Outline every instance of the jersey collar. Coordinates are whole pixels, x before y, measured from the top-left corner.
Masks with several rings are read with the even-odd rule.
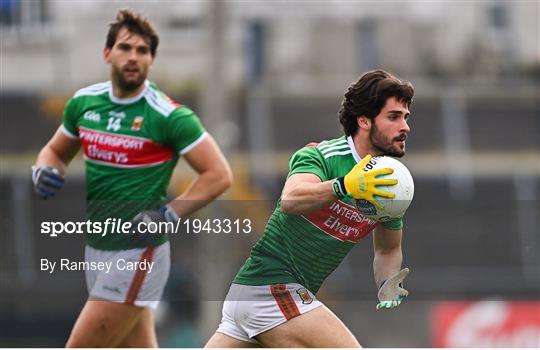
[[[148,89],[149,85],[149,81],[145,79],[144,86],[145,86],[143,90],[137,95],[132,97],[126,98],[120,98],[116,97],[113,93],[112,82],[110,83],[109,88],[109,97],[111,101],[117,104],[130,104],[136,102],[142,98],[144,96]]]
[[[361,158],[357,152],[352,138],[353,137],[349,136],[347,138],[347,142],[351,150],[353,157],[357,163],[361,160]]]

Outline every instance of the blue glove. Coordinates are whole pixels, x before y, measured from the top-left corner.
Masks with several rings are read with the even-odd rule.
[[[54,196],[63,186],[65,181],[63,177],[57,169],[49,166],[32,166],[32,180],[34,185],[35,193],[43,199],[47,199]]]

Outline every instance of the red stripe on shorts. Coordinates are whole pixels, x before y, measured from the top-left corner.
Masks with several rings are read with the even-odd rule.
[[[288,300],[287,299],[286,292],[287,292],[285,284],[278,284],[279,295],[281,299],[282,302],[286,308],[290,316],[288,319],[290,319],[296,316],[298,316],[294,314],[294,311],[291,306]]]
[[[271,286],[271,291],[281,311],[287,320],[289,320],[295,317],[301,315],[293,299],[291,294],[286,289],[286,284],[276,284]]]
[[[140,291],[145,277],[146,277],[147,271],[145,270],[141,270],[138,265],[130,286],[127,293],[125,303],[127,304],[134,305],[136,299]],[[153,257],[154,247],[147,247],[145,251],[141,254],[140,262],[152,262]]]
[[[289,303],[294,310],[293,311],[293,317],[299,316],[300,314],[300,312],[297,306],[295,301],[290,292],[291,291],[285,290],[285,297],[289,302]]]
[[[280,288],[279,287],[279,285],[275,285],[273,283],[270,287],[271,292],[276,302],[282,313],[287,320],[291,319],[291,317],[287,312],[284,307],[284,303],[280,300],[280,293],[282,293],[278,290],[276,290],[276,287]]]

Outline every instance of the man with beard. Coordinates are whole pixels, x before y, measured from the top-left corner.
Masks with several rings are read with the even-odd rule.
[[[157,347],[153,313],[162,295],[170,270],[170,250],[167,234],[151,234],[150,224],[167,224],[153,228],[177,227],[181,217],[191,214],[221,194],[232,182],[230,167],[212,137],[205,131],[198,118],[190,109],[174,102],[146,79],[155,57],[159,39],[151,24],[143,15],[124,9],[117,14],[116,21],[110,25],[104,50],[104,59],[111,67],[111,80],[78,90],[65,106],[63,124],[39,154],[32,176],[36,192],[42,198],[50,198],[63,186],[66,167],[82,145],[86,166],[87,214],[89,221],[107,223],[113,218],[132,222],[130,233],[109,233],[105,235],[86,232],[85,260],[89,263],[109,263],[112,269],[104,271],[85,271],[89,297],[67,341],[67,347]],[[198,175],[189,188],[175,200],[165,204],[166,189],[177,161],[182,156]],[[140,267],[136,269],[121,268],[127,263]],[[140,266],[154,266],[148,270]]]
[[[387,155],[401,158],[405,152],[405,142],[410,129],[408,125],[409,109],[414,93],[413,86],[382,70],[374,70],[366,73],[350,86],[343,99],[339,117],[345,136],[335,139],[309,144],[295,153],[290,160],[290,170],[277,207],[268,222],[263,235],[253,248],[247,260],[234,279],[224,302],[222,320],[216,332],[208,342],[206,347],[252,347],[261,345],[265,347],[360,347],[358,341],[343,323],[326,307],[315,296],[325,278],[333,272],[356,243],[373,231],[374,258],[373,266],[379,301],[377,309],[396,308],[408,294],[401,283],[410,270],[401,268],[402,258],[401,242],[402,234],[402,218],[380,223],[362,216],[355,208],[352,199],[365,199],[377,206],[376,196],[393,198],[393,194],[380,190],[377,186],[395,185],[397,180],[377,178],[392,173],[392,169],[369,170],[366,166],[373,156]]]

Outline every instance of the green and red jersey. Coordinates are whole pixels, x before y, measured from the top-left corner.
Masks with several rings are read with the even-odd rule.
[[[129,220],[140,211],[154,209],[162,203],[166,195],[166,190],[174,168],[180,156],[188,152],[206,137],[206,133],[198,117],[187,107],[175,103],[152,83],[146,81],[142,92],[134,97],[123,99],[115,97],[112,92],[112,83],[108,81],[78,90],[65,106],[61,130],[69,137],[79,139],[83,148],[86,167],[87,218],[94,221],[102,221],[108,218],[118,218]],[[104,236],[87,234],[87,244],[97,249],[112,250],[130,249],[137,247],[127,234],[111,234]],[[157,236],[151,244],[158,245],[166,241],[166,236]]]
[[[363,216],[349,199],[337,200],[324,208],[305,215],[289,215],[282,212],[280,199],[266,226],[263,235],[252,249],[249,257],[234,279],[233,283],[248,285],[267,285],[279,283],[299,283],[316,294],[322,283],[338,266],[355,244],[364,238],[379,224],[391,229],[397,230],[402,228],[401,218],[382,223],[377,222]],[[310,144],[296,152],[290,159],[288,177],[297,173],[312,173],[319,177],[322,182],[346,175],[361,158],[357,153],[352,140],[343,136],[337,139],[327,140],[317,144]]]

